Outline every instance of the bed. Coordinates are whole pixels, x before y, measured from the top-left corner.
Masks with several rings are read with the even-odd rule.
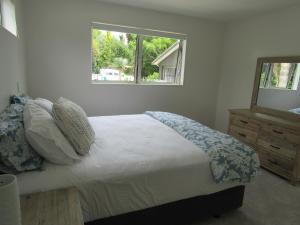
[[[198,202],[203,202],[208,208],[210,204],[218,204],[224,210],[241,206],[244,192],[244,183],[236,181],[220,183],[216,183],[212,174],[209,156],[198,146],[167,125],[146,114],[113,116],[90,117],[89,120],[96,133],[96,139],[90,150],[89,154],[83,157],[80,162],[70,166],[62,166],[45,163],[42,171],[35,171],[18,174],[18,181],[21,194],[25,194],[62,188],[71,186],[75,186],[79,191],[82,209],[85,222],[100,221],[105,221],[109,218],[117,218],[123,215],[135,214],[135,212],[145,212],[140,215],[145,216],[148,209],[157,216],[161,209],[163,214],[170,209],[181,211],[185,209],[192,211],[188,206],[193,206]]]

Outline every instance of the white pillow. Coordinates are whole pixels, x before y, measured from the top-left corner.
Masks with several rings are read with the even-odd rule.
[[[25,106],[24,111],[24,121],[25,131],[26,137],[28,141],[35,150],[40,155],[50,162],[57,164],[65,165],[72,164],[75,162],[80,160],[80,158],[75,151],[56,125],[51,115],[45,110],[39,106],[35,104],[33,100],[29,100]]]
[[[53,105],[53,116],[56,123],[63,133],[68,139],[78,154],[83,155],[87,154],[89,152],[91,144],[95,141],[95,134],[93,129],[90,124],[84,111],[80,106],[69,100],[65,99],[61,97]]]
[[[50,101],[46,99],[42,98],[37,98],[34,100],[34,104],[35,103],[52,115],[52,111],[53,103]]]

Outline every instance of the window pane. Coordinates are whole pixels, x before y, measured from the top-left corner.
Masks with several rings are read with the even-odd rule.
[[[263,63],[261,72],[260,81],[260,87],[265,87],[267,86],[268,78],[268,74],[270,67],[270,63]]]
[[[279,88],[290,89],[292,88],[293,81],[293,77],[295,77],[296,65],[297,64],[291,63],[274,63],[273,66],[271,77],[271,87],[275,88]]]
[[[160,37],[152,36],[143,36],[143,60],[141,76],[142,81],[147,82],[173,83],[177,83],[176,80],[176,68],[178,64],[178,60],[180,45],[180,40],[171,38]]]
[[[300,68],[299,63],[263,63],[261,72],[260,81],[260,87],[263,88],[277,88],[291,90],[297,90],[299,85],[300,73]]]
[[[123,81],[130,82],[134,81],[135,60],[136,44],[136,39],[137,35],[133,34],[120,32],[92,29],[92,81],[114,81],[118,82]]]
[[[1,18],[2,26],[16,36],[17,36],[17,28],[15,12],[15,6],[11,0],[0,0],[1,4]]]

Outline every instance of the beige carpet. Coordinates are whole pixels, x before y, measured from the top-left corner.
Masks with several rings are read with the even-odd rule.
[[[213,218],[205,219],[193,224],[194,225],[267,225],[300,225],[300,186],[293,186],[283,179],[264,170],[261,170],[261,175],[255,179],[252,183],[246,186],[245,198],[243,206],[238,210],[222,215],[222,217],[217,219]]]

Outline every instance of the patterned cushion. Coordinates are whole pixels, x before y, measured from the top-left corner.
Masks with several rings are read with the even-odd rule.
[[[0,171],[6,173],[16,173],[24,171],[31,170],[39,169],[42,164],[42,159],[31,147],[26,140],[25,135],[23,124],[23,116],[24,102],[18,102],[22,104],[12,104],[3,111],[0,115]]]
[[[89,152],[90,146],[94,142],[95,138],[95,134],[93,129],[89,123],[86,114],[82,108],[73,102],[64,98],[59,98],[58,101],[53,104],[53,115],[56,123],[63,133],[67,138],[73,146],[79,155],[84,155]]]
[[[12,95],[10,98],[10,104],[18,104],[25,105],[28,100],[31,99],[29,96],[22,94],[24,95]]]

